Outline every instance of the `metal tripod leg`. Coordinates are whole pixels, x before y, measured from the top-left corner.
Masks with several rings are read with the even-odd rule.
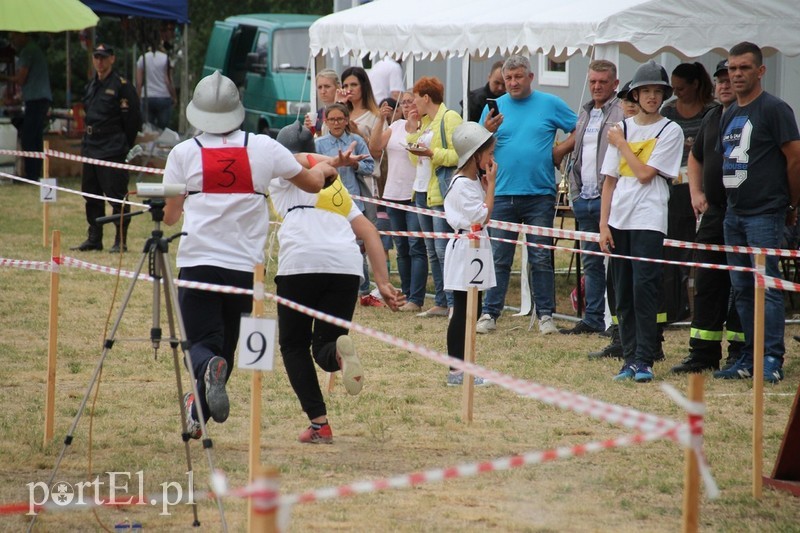
[[[72,444],[74,433],[83,414],[91,394],[97,383],[106,358],[115,341],[115,337],[145,262],[150,257],[160,266],[166,275],[165,288],[167,307],[175,310],[181,335],[180,341],[196,398],[198,393],[193,369],[189,361],[187,344],[185,340],[186,333],[177,303],[177,292],[173,283],[173,277],[164,256],[167,252],[168,246],[167,240],[162,238],[163,233],[159,230],[157,225],[150,239],[148,240],[141,257],[134,271],[130,285],[122,301],[115,320],[107,337],[103,344],[103,349],[72,423],[69,428],[62,447],[47,483],[51,487],[68,448]],[[201,411],[200,418],[203,436],[203,445],[207,455],[210,471],[214,471],[213,459],[210,450],[213,442],[208,438]],[[171,344],[175,345],[178,341],[174,335],[173,320],[171,312],[169,316]],[[217,499],[223,530],[227,531],[221,500]],[[180,375],[176,352],[177,347],[173,346],[176,375]],[[34,514],[26,531],[31,532],[38,516]],[[186,418],[182,417],[183,432],[188,436],[186,425]],[[183,398],[178,398],[183,413]],[[195,523],[197,523],[197,514],[195,509]],[[187,454],[188,459],[188,442],[186,442]],[[180,389],[180,378],[177,383]],[[198,412],[201,409],[198,403]],[[158,294],[157,289],[154,294]]]

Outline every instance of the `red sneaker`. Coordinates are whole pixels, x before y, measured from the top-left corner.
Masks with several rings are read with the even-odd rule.
[[[325,424],[318,429],[314,429],[314,427],[310,426],[301,433],[298,439],[300,443],[323,444],[333,444],[333,437],[331,428],[329,424]]]
[[[386,305],[383,301],[376,297],[371,294],[360,296],[360,305],[368,307],[386,307]]]

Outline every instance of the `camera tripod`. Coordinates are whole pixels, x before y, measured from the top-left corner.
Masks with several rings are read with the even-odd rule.
[[[196,378],[189,355],[189,344],[186,340],[186,331],[178,303],[178,298],[169,258],[169,242],[184,234],[182,232],[165,239],[161,226],[164,216],[165,199],[152,197],[144,202],[149,205],[154,227],[150,237],[146,242],[129,287],[122,301],[115,320],[108,336],[103,343],[103,349],[75,417],[64,440],[62,448],[47,484],[49,488],[54,482],[60,465],[72,441],[75,430],[84,412],[91,393],[98,381],[104,362],[115,342],[115,338],[139,276],[147,259],[149,275],[153,278],[152,313],[152,323],[150,337],[154,350],[158,349],[163,336],[160,326],[160,286],[163,286],[165,307],[169,328],[168,340],[172,351],[182,432],[188,472],[193,472],[189,443],[190,437],[187,425],[187,415],[183,399],[183,387],[181,381],[178,351],[180,347],[190,379],[195,400],[199,398]],[[210,472],[214,472],[213,458],[211,452],[212,444],[199,400],[194,402],[201,428],[202,444],[208,460]],[[216,498],[223,531],[228,531],[221,499]],[[193,527],[200,527],[196,502],[192,497]],[[121,220],[120,214],[96,219],[98,224]],[[122,215],[129,218],[149,211],[139,211]],[[27,531],[32,531],[37,515],[33,515]],[[188,479],[193,483],[191,474]]]

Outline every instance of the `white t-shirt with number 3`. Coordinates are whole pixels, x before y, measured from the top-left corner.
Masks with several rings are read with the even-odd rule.
[[[302,168],[289,151],[268,136],[249,134],[246,139],[253,193],[203,193],[203,168],[201,148],[193,138],[176,145],[168,156],[163,179],[164,184],[184,184],[189,194],[184,201],[183,230],[188,234],[180,238],[176,263],[179,268],[204,265],[251,272],[256,264],[263,262],[269,219],[267,199],[269,181],[281,177],[292,179]],[[239,129],[228,135],[202,134],[196,138],[205,149],[244,147],[245,133]],[[240,177],[232,175],[234,181]]]

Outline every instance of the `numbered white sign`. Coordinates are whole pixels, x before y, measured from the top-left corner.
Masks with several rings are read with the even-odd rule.
[[[470,287],[486,290],[494,285],[493,266],[493,257],[490,248],[470,248],[464,249],[465,279],[465,284]]]
[[[57,191],[54,187],[58,184],[56,178],[42,178],[40,181],[41,185],[40,190],[40,198],[41,202],[46,203],[52,203],[56,202],[57,196]]]
[[[243,315],[240,324],[238,367],[243,369],[272,371],[273,367],[276,332],[276,320],[267,318],[257,318],[247,315]]]

